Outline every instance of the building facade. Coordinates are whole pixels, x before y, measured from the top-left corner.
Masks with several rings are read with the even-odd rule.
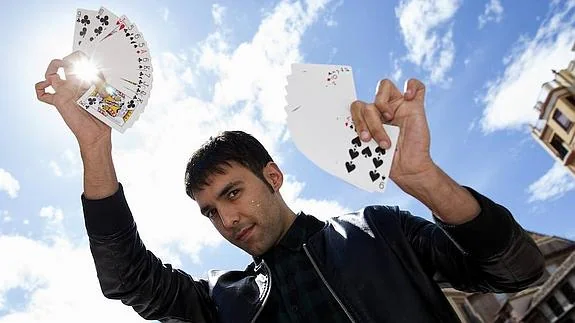
[[[535,323],[551,322],[556,323],[575,323],[575,242],[564,238],[543,235],[535,233],[530,233],[544,255],[546,263],[546,272],[539,286],[527,289],[518,293],[503,294],[483,293],[465,293],[449,288],[443,290],[449,301],[463,323],[514,323],[518,322]]]
[[[538,111],[539,114],[537,123],[531,126],[531,133],[535,140],[541,144],[548,153],[565,166],[574,177],[575,175],[575,60],[571,60],[567,68],[558,72],[554,71],[555,79],[549,82],[543,84],[538,100],[534,108]]]

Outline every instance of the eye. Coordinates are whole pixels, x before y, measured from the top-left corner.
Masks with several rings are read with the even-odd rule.
[[[216,219],[217,211],[216,209],[211,209],[209,210],[205,213],[205,216],[211,220],[213,220],[215,217]]]
[[[239,194],[240,190],[241,189],[235,189],[231,191],[228,194],[228,199],[233,200],[237,198]]]

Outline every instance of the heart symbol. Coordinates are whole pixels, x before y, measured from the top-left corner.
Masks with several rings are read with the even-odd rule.
[[[369,172],[369,174],[371,178],[372,182],[373,181],[377,180],[380,176],[380,174],[376,171],[373,170]]]
[[[375,152],[379,154],[380,155],[385,155],[386,151],[386,150],[378,146],[375,150]]]
[[[352,139],[351,143],[356,147],[361,147],[361,142],[359,138],[359,136],[357,136],[353,139]]]
[[[376,168],[380,167],[383,163],[383,161],[378,157],[372,159],[373,163]]]
[[[368,147],[365,148],[361,151],[364,156],[364,157],[368,158],[366,157],[371,157],[372,155],[371,149]]]
[[[356,167],[352,162],[346,162],[345,164],[346,166],[346,170],[347,168],[348,173],[352,172]],[[379,174],[378,175],[379,177]]]
[[[349,154],[352,159],[354,159],[359,156],[359,152],[358,152],[354,149],[349,149]]]

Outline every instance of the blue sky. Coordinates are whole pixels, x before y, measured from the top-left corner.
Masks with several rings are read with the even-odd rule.
[[[358,98],[370,101],[378,79],[391,78],[401,87],[410,76],[423,80],[428,88],[426,109],[432,136],[432,157],[447,173],[463,185],[470,186],[509,208],[518,220],[528,230],[575,239],[575,220],[572,207],[575,200],[575,181],[530,137],[528,125],[535,121],[534,107],[542,83],[552,79],[551,69],[564,69],[575,56],[570,50],[575,40],[575,1],[497,1],[443,0],[363,1],[323,0],[263,2],[253,0],[214,2],[140,1],[137,7],[130,1],[97,2],[87,1],[17,1],[3,6],[0,23],[6,31],[1,37],[0,66],[5,76],[0,79],[0,148],[0,323],[19,322],[74,321],[79,313],[91,313],[82,320],[138,322],[142,320],[132,310],[101,296],[85,235],[81,211],[82,173],[77,144],[55,110],[35,100],[33,84],[41,80],[50,59],[65,56],[71,51],[75,9],[105,6],[117,14],[126,14],[144,34],[152,52],[154,68],[154,87],[148,107],[134,127],[124,134],[113,133],[115,166],[145,243],[157,256],[200,278],[211,268],[243,268],[251,258],[224,242],[184,192],[183,181],[186,157],[211,135],[225,129],[242,129],[261,139],[288,177],[281,192],[292,208],[325,218],[370,204],[394,204],[429,219],[431,214],[425,207],[392,184],[384,194],[365,193],[322,172],[297,151],[286,133],[284,87],[291,62],[344,64],[353,66]]]

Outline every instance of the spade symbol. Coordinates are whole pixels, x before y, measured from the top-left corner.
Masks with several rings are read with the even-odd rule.
[[[364,156],[364,157],[368,158],[366,157],[371,157],[372,155],[371,149],[368,147],[365,148],[361,151]]]
[[[372,181],[376,181],[380,176],[380,174],[375,170],[373,170],[369,172],[370,177]]]
[[[361,139],[360,141],[359,136],[357,136],[350,142],[356,147],[361,147]]]
[[[382,165],[383,163],[383,161],[378,157],[376,157],[372,159],[374,165],[376,169]]]
[[[353,149],[349,149],[349,154],[352,159],[352,160],[359,156],[359,152],[356,151],[358,150]]]
[[[353,163],[354,162],[349,161],[345,163],[347,171],[349,172],[347,173],[351,173],[356,167]]]
[[[375,150],[375,152],[379,154],[380,155],[385,155],[386,151],[386,150],[378,146]]]

